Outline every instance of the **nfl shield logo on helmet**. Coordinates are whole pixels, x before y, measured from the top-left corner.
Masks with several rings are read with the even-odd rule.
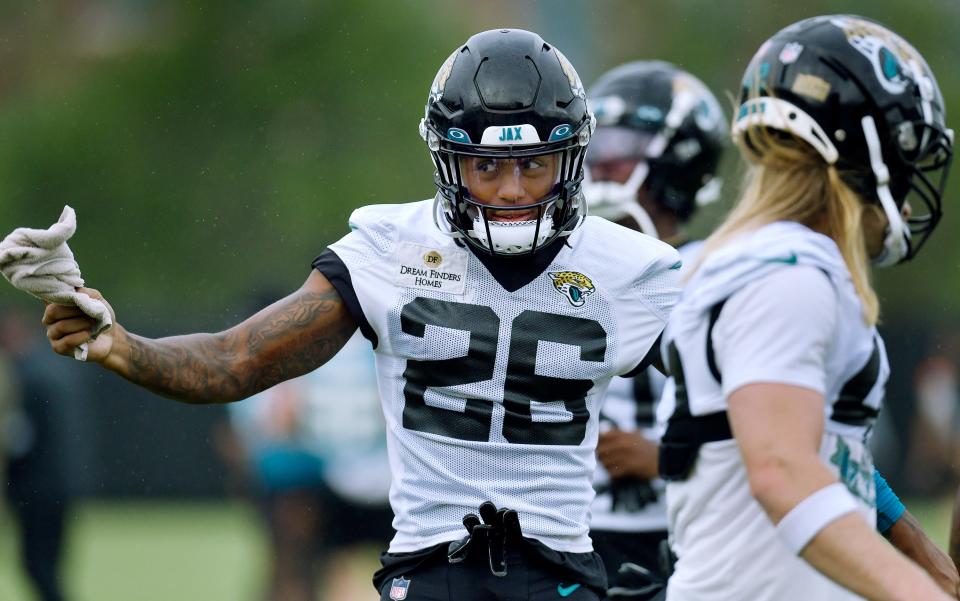
[[[410,584],[410,580],[403,577],[398,578],[394,578],[391,585],[389,599],[396,601],[401,601],[407,598],[407,596]]]
[[[779,59],[785,66],[796,62],[803,50],[803,45],[795,42],[790,42],[784,46],[779,55]]]

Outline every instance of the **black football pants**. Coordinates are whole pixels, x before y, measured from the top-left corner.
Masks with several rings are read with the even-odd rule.
[[[396,578],[386,580],[381,589],[381,601],[396,601],[402,599],[414,601],[598,601],[602,598],[588,588],[576,582],[565,582],[539,565],[534,564],[517,549],[508,547],[506,556],[507,564],[507,576],[499,577],[492,573],[485,553],[472,553],[462,563],[450,564],[444,556],[431,560]]]

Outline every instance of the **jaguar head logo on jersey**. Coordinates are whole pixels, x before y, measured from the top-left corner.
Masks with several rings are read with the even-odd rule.
[[[572,271],[563,271],[559,272],[547,272],[551,278],[555,289],[566,298],[573,306],[578,307],[583,306],[587,297],[595,292],[595,288],[591,279],[581,273]]]

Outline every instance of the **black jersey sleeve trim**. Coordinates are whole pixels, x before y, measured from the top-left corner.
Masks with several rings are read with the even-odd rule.
[[[718,384],[722,384],[722,376],[717,365],[716,360],[713,342],[713,331],[722,310],[728,299],[724,299],[715,305],[710,309],[706,343],[706,354],[709,370]]]
[[[628,378],[636,376],[652,365],[661,365],[660,358],[660,348],[662,340],[662,331],[651,346],[647,353],[637,366],[626,373],[620,375],[621,377]]]
[[[364,314],[360,303],[353,286],[349,270],[337,254],[328,247],[312,263],[312,267],[324,275],[331,283],[341,297],[346,306],[348,311],[364,336],[371,342],[374,349],[378,347],[378,337]]]

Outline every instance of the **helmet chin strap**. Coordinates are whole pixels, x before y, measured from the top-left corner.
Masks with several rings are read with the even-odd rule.
[[[487,230],[483,219],[478,216],[473,220],[473,228],[466,233],[475,239],[485,247],[504,254],[514,254],[529,251],[533,246],[533,236],[537,236],[537,247],[542,246],[554,231],[555,227],[551,216],[545,215],[540,221],[539,233],[537,233],[537,220],[517,222],[505,222],[489,221],[490,238],[487,237]],[[454,239],[461,239],[467,237],[462,233],[451,228],[445,217],[446,211],[443,205],[447,202],[439,192],[435,197],[433,208],[433,220],[436,227],[442,234]],[[570,230],[559,233],[560,236],[568,236],[573,232]],[[579,218],[578,225],[584,219],[585,215]]]
[[[721,196],[723,181],[721,177],[714,176],[709,179],[706,184],[699,188],[695,196],[695,202],[698,207],[706,206],[719,200]]]
[[[435,225],[440,233],[448,236],[454,239],[462,238],[464,234],[452,229],[446,219],[447,210],[444,206],[447,202],[439,192],[435,195],[433,207],[433,220]]]
[[[636,201],[624,207],[626,213],[641,227],[641,232],[654,238],[659,239],[659,235],[653,222],[649,215]]]
[[[593,181],[590,175],[590,168],[585,169],[585,175],[583,185],[583,192],[587,200],[587,204],[592,214],[611,220],[617,220],[627,216],[633,218],[640,227],[643,233],[657,238],[658,234],[653,222],[649,215],[639,204],[637,200],[639,191],[649,173],[649,165],[644,161],[639,161],[627,181],[622,184],[610,181]]]
[[[906,225],[889,189],[890,174],[888,168],[884,162],[879,137],[873,117],[868,115],[862,118],[861,123],[868,149],[871,163],[871,167],[877,182],[877,194],[882,208],[888,220],[888,224],[884,240],[884,248],[880,255],[871,261],[876,265],[882,267],[894,265],[905,259],[909,252],[910,232]]]

